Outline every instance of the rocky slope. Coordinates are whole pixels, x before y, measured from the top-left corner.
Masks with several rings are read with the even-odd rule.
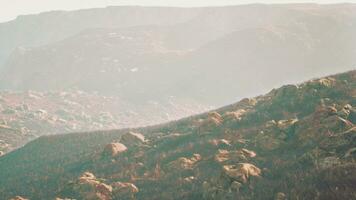
[[[128,127],[145,126],[173,120],[194,114],[198,112],[206,111],[209,107],[201,104],[186,100],[179,100],[172,98],[162,102],[147,102],[140,104],[134,104],[118,97],[112,96],[105,96],[94,93],[89,93],[77,90],[69,90],[71,91],[49,92],[37,92],[33,91],[23,92],[0,92],[0,154],[6,153],[24,144],[29,141],[42,135],[75,132],[115,129]]]
[[[31,199],[52,199],[56,198],[95,199],[107,200],[112,199],[279,199],[356,199],[355,189],[356,173],[356,137],[355,127],[356,119],[356,70],[345,73],[310,81],[297,85],[288,85],[273,90],[265,95],[243,100],[237,103],[206,113],[166,124],[137,129],[62,135],[41,137],[22,148],[0,158],[0,195],[6,199],[19,195]]]
[[[205,8],[182,8],[178,9],[129,7],[99,9],[68,12],[58,12],[26,17],[1,25],[6,33],[0,37],[9,42],[14,41],[13,47],[17,47],[7,59],[0,75],[0,88],[22,90],[30,89],[43,91],[54,90],[64,90],[75,87],[87,91],[96,91],[109,95],[117,95],[135,101],[158,100],[171,96],[187,98],[214,105],[223,105],[246,96],[253,96],[265,92],[270,88],[290,82],[295,82],[325,75],[353,69],[356,63],[354,55],[356,51],[356,24],[355,5],[351,4],[330,5],[302,4],[289,5],[253,5]],[[25,34],[28,24],[33,24],[41,30],[30,29],[36,32],[27,35],[34,37],[21,43],[15,36]],[[38,41],[37,46],[26,41]],[[251,84],[251,76],[256,84]],[[19,26],[18,31],[11,28]],[[12,37],[6,37],[10,32]]]

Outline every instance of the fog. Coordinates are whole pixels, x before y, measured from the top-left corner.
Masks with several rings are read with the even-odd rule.
[[[8,21],[14,19],[20,15],[34,14],[54,10],[71,10],[89,8],[112,6],[129,5],[154,6],[181,6],[185,7],[200,6],[213,6],[236,5],[243,4],[260,3],[264,3],[268,4],[273,3],[318,3],[323,4],[346,3],[355,3],[355,0],[311,0],[307,1],[303,0],[267,0],[263,1],[247,0],[177,0],[104,0],[86,0],[84,4],[83,1],[79,0],[1,0],[0,15],[0,22]]]

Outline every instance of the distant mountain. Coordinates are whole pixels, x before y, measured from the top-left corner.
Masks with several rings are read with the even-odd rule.
[[[43,45],[62,40],[89,28],[114,28],[147,25],[168,25],[183,22],[195,16],[199,9],[162,8],[150,8],[134,6],[125,6],[123,7],[113,7],[90,9],[75,11],[55,11],[32,15],[19,16],[15,20],[0,24],[0,43],[2,44],[0,48],[0,64],[5,62],[6,58],[10,55],[13,50],[24,47],[30,47]]]
[[[226,7],[169,9],[163,8],[119,7],[79,11],[47,13],[36,16],[22,17],[30,24],[45,20],[41,34],[34,33],[39,39],[41,44],[13,45],[18,47],[7,60],[0,75],[0,87],[4,89],[21,90],[66,90],[70,88],[78,88],[89,92],[94,91],[108,95],[116,95],[129,100],[142,102],[170,97],[191,99],[213,105],[222,105],[245,96],[251,96],[264,92],[269,88],[292,82],[298,82],[319,76],[354,69],[356,65],[354,54],[356,53],[356,6],[352,4],[328,5],[305,4],[277,5],[257,5],[251,5]],[[19,31],[9,28],[3,28],[10,33],[26,34],[26,26],[20,23],[20,19],[8,23],[22,27]],[[58,37],[40,36],[54,34]],[[47,40],[44,38],[58,38],[62,39]],[[16,44],[21,42],[15,38]],[[7,27],[7,23],[0,26]],[[53,26],[44,26],[50,23]],[[27,41],[36,41],[32,38]]]
[[[355,127],[356,119],[356,70],[350,72],[313,80],[297,85],[287,85],[271,91],[266,95],[250,98],[210,112],[186,118],[178,121],[151,127],[101,132],[71,134],[41,137],[23,147],[0,158],[0,195],[5,199],[18,195],[32,199],[51,199],[57,198],[85,199],[223,199],[354,199],[356,195],[354,188],[356,169],[356,137]]]

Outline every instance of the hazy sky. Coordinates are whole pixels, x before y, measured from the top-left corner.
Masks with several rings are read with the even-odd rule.
[[[356,0],[296,0],[264,0],[260,1],[248,0],[0,0],[0,22],[7,21],[14,19],[18,15],[30,14],[53,10],[73,10],[77,9],[99,7],[103,7],[111,5],[135,5],[158,6],[203,6],[226,5],[246,4],[251,3],[301,3],[305,2],[324,3],[341,3],[345,2],[356,3]]]

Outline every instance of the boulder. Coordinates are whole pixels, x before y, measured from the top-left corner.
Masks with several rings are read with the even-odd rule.
[[[114,199],[134,199],[134,195],[139,192],[139,190],[134,184],[125,182],[116,182],[112,184],[113,188],[113,195]]]
[[[199,134],[206,133],[210,132],[216,128],[222,125],[223,119],[221,115],[219,113],[215,112],[210,112],[207,117],[207,118],[201,121],[200,120],[199,129]]]
[[[245,149],[243,149],[235,151],[221,150],[219,149],[217,154],[215,155],[214,160],[217,162],[222,163],[227,161],[234,162],[238,162],[245,161],[248,159],[246,158],[251,158],[256,156],[256,153],[252,151]]]
[[[276,195],[275,200],[286,200],[286,195],[284,193],[280,192],[279,191]]]
[[[195,165],[197,162],[201,160],[201,156],[199,154],[195,154],[189,159],[190,158],[181,157],[176,160],[169,163],[168,166],[170,169],[179,170],[183,170],[192,169]]]
[[[115,156],[121,153],[126,151],[127,149],[127,148],[124,144],[120,143],[109,143],[111,144],[107,144],[104,149],[103,153],[104,155]]]
[[[88,200],[111,200],[112,198],[112,188],[111,186],[104,183],[103,183],[95,177],[95,175],[89,172],[85,172],[79,177],[77,182],[74,186],[74,190],[78,192],[81,197],[82,198]]]
[[[240,121],[245,113],[246,113],[246,110],[242,109],[239,109],[239,110],[232,112],[228,112],[224,113],[224,115],[222,117],[224,121],[229,121],[233,122]]]
[[[223,166],[223,174],[230,178],[231,180],[240,182],[241,183],[246,183],[252,175],[252,177],[255,177],[260,176],[261,172],[261,171],[259,168],[252,164],[246,163],[240,163],[236,165],[227,165]]]
[[[294,118],[296,119],[280,120],[277,122],[277,126],[280,130],[285,132],[286,131],[296,123],[298,122],[298,119]]]
[[[120,142],[127,146],[128,147],[140,145],[144,143],[145,141],[145,137],[141,134],[139,133],[129,132],[121,136]]]

